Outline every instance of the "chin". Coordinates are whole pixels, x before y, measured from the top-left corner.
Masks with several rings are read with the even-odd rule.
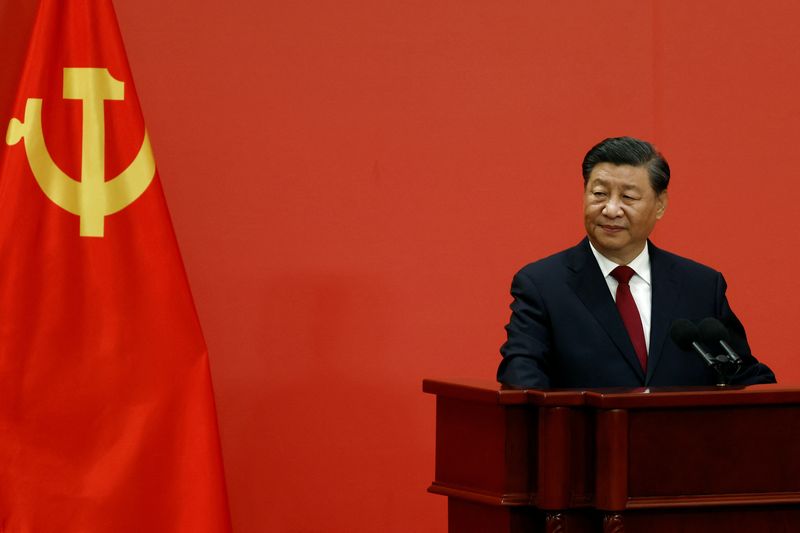
[[[593,244],[601,246],[605,248],[616,249],[624,247],[626,243],[622,242],[622,239],[616,238],[613,236],[609,236],[605,234],[600,230],[599,232],[594,234]]]

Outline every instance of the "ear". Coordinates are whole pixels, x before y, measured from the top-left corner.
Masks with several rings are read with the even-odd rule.
[[[656,218],[661,219],[665,213],[668,203],[668,194],[666,189],[657,195],[656,202]]]

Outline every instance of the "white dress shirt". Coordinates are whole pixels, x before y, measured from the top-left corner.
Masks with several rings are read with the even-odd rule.
[[[648,246],[645,245],[643,251],[627,265],[634,270],[635,274],[629,281],[630,290],[641,319],[647,349],[649,354],[652,301],[651,274]],[[619,265],[601,254],[590,242],[590,246],[599,266],[614,300],[616,301],[616,293],[619,282],[609,274]]]

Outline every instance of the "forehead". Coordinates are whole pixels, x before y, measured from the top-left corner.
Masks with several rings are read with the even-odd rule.
[[[596,165],[592,170],[589,176],[588,184],[593,185],[603,185],[622,188],[650,189],[651,187],[648,170],[645,166],[619,165],[615,165],[611,163],[604,162]]]

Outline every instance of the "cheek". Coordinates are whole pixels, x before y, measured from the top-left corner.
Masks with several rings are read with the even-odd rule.
[[[590,217],[597,216],[601,212],[603,208],[602,204],[584,204],[584,212],[585,216]]]
[[[636,212],[629,212],[627,215],[631,227],[639,233],[649,234],[656,222],[655,212],[644,213]]]

